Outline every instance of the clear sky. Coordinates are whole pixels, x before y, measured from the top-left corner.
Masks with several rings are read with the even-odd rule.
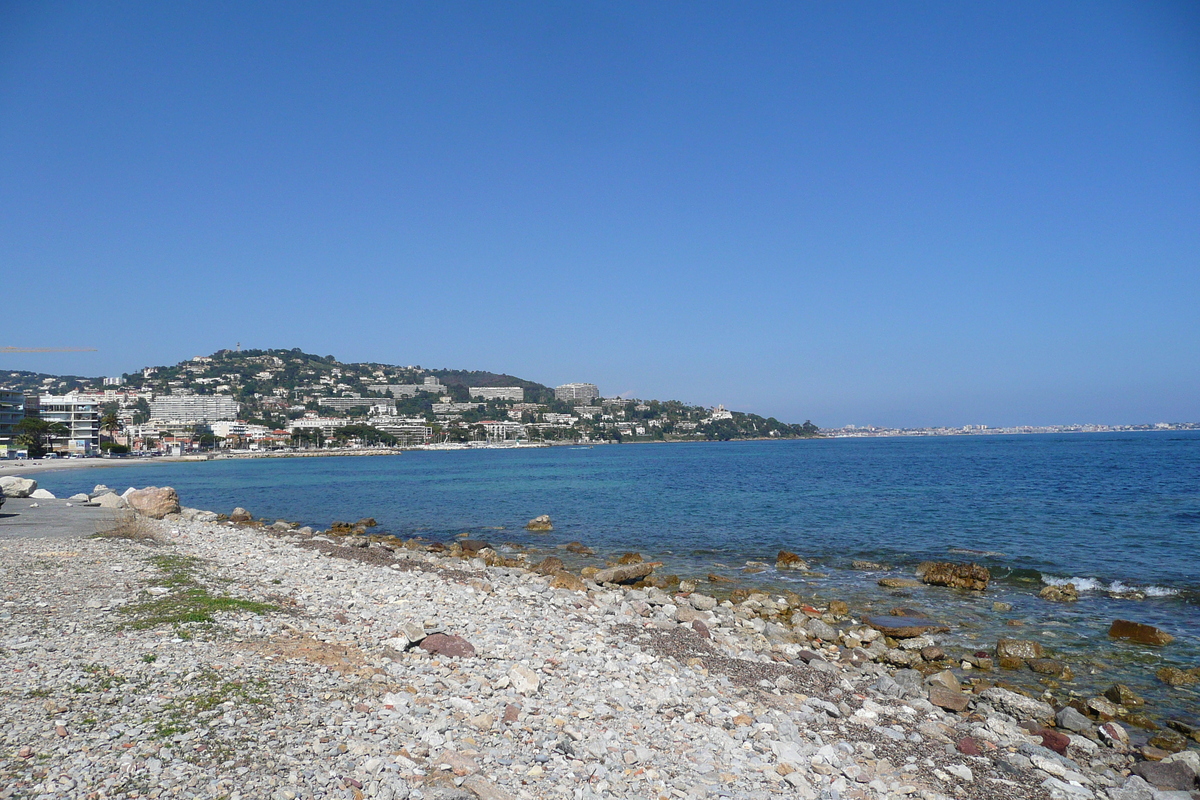
[[[0,3],[0,346],[95,346],[99,353],[0,357],[0,368],[110,375],[235,346],[299,348],[340,359],[501,371],[542,382],[595,381],[603,392],[714,404],[828,426],[1200,421],[1200,5],[1191,2],[917,3],[687,3]]]

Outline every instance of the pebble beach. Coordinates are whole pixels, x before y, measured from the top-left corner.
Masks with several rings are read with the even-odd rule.
[[[1109,713],[1054,704],[1006,686],[987,655],[941,653],[938,630],[882,631],[844,607],[815,607],[761,592],[724,600],[695,590],[670,592],[626,578],[646,569],[636,562],[578,574],[547,558],[538,563],[488,542],[426,543],[330,532],[177,506],[149,516],[122,509],[107,526],[84,518],[70,535],[19,535],[19,518],[47,507],[92,507],[104,492],[83,499],[8,499],[0,532],[0,759],[0,798],[564,798],[1078,798],[1170,800],[1199,797],[1200,752],[1195,730],[1164,729],[1148,741]]]

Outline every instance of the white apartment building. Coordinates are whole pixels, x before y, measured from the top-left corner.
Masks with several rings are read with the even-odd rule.
[[[125,381],[124,377],[105,377],[103,381],[103,385],[108,386],[120,386],[124,385]]]
[[[547,412],[542,415],[543,421],[549,424],[557,426],[568,427],[573,426],[578,420],[578,418],[569,414]]]
[[[239,404],[234,397],[227,395],[164,395],[150,401],[151,419],[167,419],[209,423],[221,420],[235,420],[239,413]]]
[[[555,387],[555,397],[559,400],[569,402],[574,402],[581,401],[586,403],[600,396],[596,385],[588,383],[569,383]]]
[[[356,407],[361,407],[369,409],[380,408],[380,413],[395,414],[395,400],[380,398],[364,398],[358,395],[341,397],[326,397],[318,398],[318,405],[330,408],[343,412]]]
[[[471,398],[478,398],[486,400],[504,400],[520,402],[524,402],[524,389],[521,387],[469,387],[469,394]]]
[[[72,453],[90,453],[99,448],[100,438],[100,405],[93,400],[70,396],[41,395],[39,399],[39,410],[38,415],[42,420],[53,423],[60,423],[66,427],[68,432],[66,436],[53,439],[53,450],[65,450]]]
[[[503,440],[511,438],[518,438],[524,434],[525,430],[524,426],[518,423],[505,420],[506,421],[485,421],[481,423],[487,434],[489,440]]]
[[[421,384],[375,384],[367,386],[370,391],[385,395],[390,393],[395,398],[415,396],[419,392],[441,394],[445,392],[446,388],[436,376],[426,376]]]
[[[425,424],[424,420],[420,418],[390,417],[371,417],[369,423],[374,427],[396,437],[400,445],[409,446],[425,444],[432,438],[433,430],[431,426]]]
[[[331,437],[336,429],[348,425],[351,421],[343,418],[311,417],[307,417],[288,421],[286,428],[290,431],[320,430],[325,437]]]
[[[485,404],[477,403],[438,402],[432,404],[432,411],[439,414],[444,413],[459,413],[483,408]]]

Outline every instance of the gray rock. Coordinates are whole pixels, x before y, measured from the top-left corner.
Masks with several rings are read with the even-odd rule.
[[[1055,718],[1057,727],[1073,731],[1079,733],[1086,733],[1094,729],[1093,723],[1085,716],[1072,707],[1068,706],[1058,712]]]
[[[87,503],[91,501],[91,497],[85,493],[79,493],[69,497],[68,500],[69,502],[78,503]]]
[[[1138,776],[1132,775],[1119,787],[1111,787],[1106,790],[1109,800],[1154,800],[1154,790],[1145,780]]]
[[[831,626],[819,619],[814,618],[808,620],[804,627],[810,636],[829,642],[833,642],[837,641],[838,635],[837,631]]]
[[[1047,721],[1054,719],[1054,712],[1052,707],[1044,702],[1027,697],[999,687],[993,687],[982,692],[980,696],[998,709],[1020,720],[1028,719]]]
[[[25,498],[30,496],[33,492],[37,490],[37,484],[36,480],[18,477],[19,476],[0,476],[0,489],[6,497],[13,498]]]

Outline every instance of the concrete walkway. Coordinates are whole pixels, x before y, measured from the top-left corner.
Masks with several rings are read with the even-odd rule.
[[[83,537],[111,528],[123,513],[118,510],[69,503],[65,500],[37,500],[30,498],[14,498],[8,497],[0,509],[0,540],[22,538],[58,538],[65,539]]]

